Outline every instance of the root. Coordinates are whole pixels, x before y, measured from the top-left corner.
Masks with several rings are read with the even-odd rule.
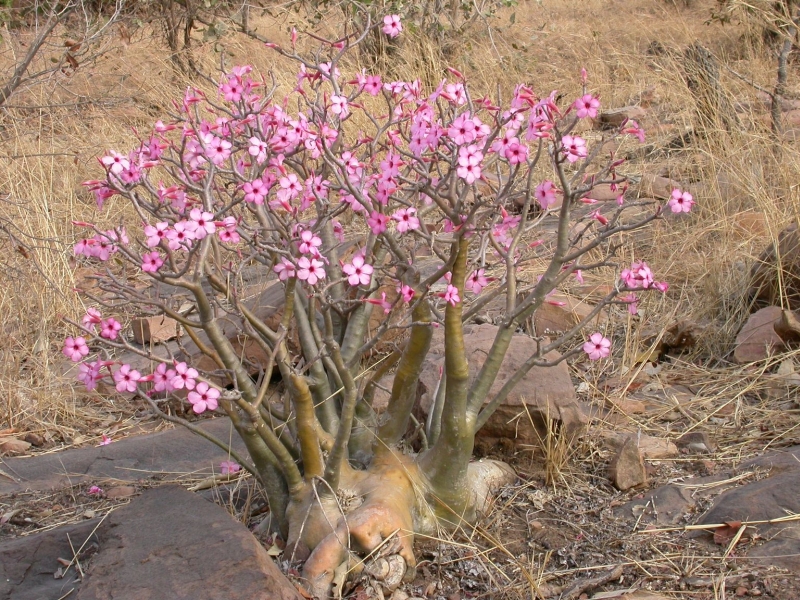
[[[414,579],[416,567],[413,545],[415,534],[434,535],[440,526],[451,527],[455,524],[452,511],[447,519],[438,520],[435,515],[442,508],[433,506],[437,502],[430,491],[432,487],[411,459],[396,454],[390,464],[372,465],[370,471],[344,474],[341,482],[346,494],[355,494],[363,500],[348,512],[333,499],[325,500],[309,492],[306,501],[290,508],[290,538],[286,548],[299,560],[310,549],[303,571],[306,589],[317,599],[329,598],[332,587],[340,587],[345,578],[364,572],[389,592],[393,591],[405,580]],[[470,464],[468,494],[469,515],[485,512],[491,505],[491,495],[501,486],[511,482],[515,476],[510,467],[494,460]]]

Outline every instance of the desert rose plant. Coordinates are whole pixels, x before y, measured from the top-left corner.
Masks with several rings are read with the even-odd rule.
[[[507,100],[473,97],[465,78],[453,68],[435,89],[425,90],[419,81],[384,81],[377,73],[340,74],[341,59],[366,33],[321,45],[311,59],[295,49],[295,35],[287,47],[269,46],[299,65],[295,89],[281,90],[242,66],[224,74],[213,96],[189,87],[170,117],[160,121],[132,152],[103,155],[104,179],[87,182],[101,209],[106,202],[126,202],[139,217],[109,231],[78,221],[89,233],[73,250],[90,263],[109,262],[96,274],[100,292],[63,347],[89,390],[103,384],[143,399],[162,416],[166,397],[185,403],[195,413],[219,412],[228,416],[247,448],[249,460],[232,455],[256,477],[269,499],[272,527],[287,539],[286,557],[304,561],[305,586],[317,597],[327,597],[336,575],[358,570],[364,558],[377,550],[389,569],[388,587],[414,570],[413,536],[473,521],[492,487],[508,478],[508,466],[492,461],[470,463],[475,433],[530,369],[580,354],[594,360],[608,357],[612,343],[600,333],[581,334],[584,326],[611,303],[636,311],[637,293],[665,289],[643,261],[621,270],[614,261],[614,236],[647,225],[666,207],[624,199],[625,179],[616,173],[622,162],[607,150],[610,138],[645,136],[632,120],[598,137],[591,146],[575,130],[582,120],[596,118],[600,101],[585,89],[581,98],[560,106],[555,92],[542,96],[520,84]],[[615,275],[615,286],[584,321],[555,339],[538,338],[538,350],[498,391],[494,381],[514,334],[559,285],[592,272]],[[190,364],[186,354],[159,355],[122,335],[123,314],[165,315],[177,321],[206,363]],[[470,379],[462,325],[491,303],[500,307],[496,338],[479,373]],[[413,415],[417,385],[434,330],[442,327],[446,360],[429,418],[419,424]],[[243,273],[254,268],[270,274],[282,288],[285,303],[279,319],[264,319],[244,297]],[[373,405],[378,379],[394,371],[389,404],[377,415]],[[268,359],[255,365],[241,357],[242,339],[257,344]],[[117,359],[123,351],[148,358],[153,366],[147,373]],[[691,209],[692,197],[677,189],[666,209],[681,213]],[[148,292],[142,281],[183,290],[186,296],[163,298]],[[391,15],[375,26],[391,37],[402,33],[402,21]],[[591,198],[599,184],[618,190],[618,200],[600,203]],[[284,397],[280,403],[267,398],[273,375],[280,377]],[[545,264],[538,274],[526,265]],[[550,222],[553,235],[539,233]]]

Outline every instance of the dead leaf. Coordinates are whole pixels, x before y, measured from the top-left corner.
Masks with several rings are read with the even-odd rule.
[[[727,545],[737,534],[742,525],[742,521],[730,521],[726,522],[725,526],[716,528],[714,534],[714,543],[721,545]]]

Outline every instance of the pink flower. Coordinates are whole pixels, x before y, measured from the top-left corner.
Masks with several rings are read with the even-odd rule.
[[[279,277],[279,280],[284,281],[291,278],[296,277],[296,272],[295,265],[284,257],[281,257],[281,262],[277,263],[273,268],[273,271],[277,273]]]
[[[87,391],[90,391],[96,388],[98,381],[103,378],[100,372],[102,365],[99,361],[94,361],[89,363],[81,363],[79,366],[79,374],[77,375],[77,379],[85,384]]]
[[[109,151],[109,154],[100,158],[101,162],[109,171],[115,175],[119,175],[124,170],[130,169],[130,162],[128,158],[114,151]]]
[[[524,144],[517,142],[512,142],[505,148],[504,155],[511,165],[523,163],[528,159],[528,147]]]
[[[316,259],[303,256],[298,260],[297,278],[306,282],[310,285],[314,285],[320,280],[324,279],[326,275],[323,262]]]
[[[447,135],[458,145],[468,144],[474,141],[477,137],[476,126],[475,122],[471,119],[469,112],[464,112],[455,119],[447,130]]]
[[[113,378],[116,383],[116,390],[119,392],[127,392],[131,393],[136,391],[137,383],[141,378],[141,374],[137,371],[133,370],[131,366],[127,364],[123,364],[118,370],[113,373]]]
[[[353,258],[352,263],[343,265],[343,272],[347,275],[348,283],[352,286],[356,286],[361,285],[365,286],[369,285],[373,271],[372,265],[365,263],[365,258],[359,251]]]
[[[84,337],[66,337],[62,351],[65,356],[74,362],[80,361],[89,354],[89,350]]]
[[[629,288],[636,289],[641,288],[646,289],[651,287],[654,282],[652,272],[646,262],[633,262],[630,269],[626,269],[621,272],[620,277],[625,286]]]
[[[454,306],[461,301],[460,296],[459,298],[458,288],[452,285],[448,285],[446,292],[442,296],[445,300],[445,301]]]
[[[188,394],[187,399],[190,404],[192,404],[193,412],[200,414],[208,410],[216,410],[218,406],[218,399],[221,393],[215,388],[211,387],[205,382],[201,381],[196,385],[195,389]]]
[[[552,181],[546,180],[535,188],[535,196],[543,210],[546,210],[557,203],[558,201],[556,194],[557,190]]]
[[[193,221],[181,221],[176,223],[173,228],[167,232],[168,246],[171,250],[186,249],[190,248],[193,242],[196,238],[195,232],[193,227],[195,226]]]
[[[161,257],[159,252],[153,250],[153,252],[142,254],[142,263],[141,267],[142,271],[154,273],[157,272],[164,263],[163,259]]]
[[[241,470],[241,466],[234,461],[222,461],[220,464],[220,473],[224,475],[229,474],[235,474]]]
[[[641,128],[637,122],[633,120],[626,121],[626,125],[622,132],[628,134],[633,135],[639,139],[640,143],[644,143],[645,139],[645,131]]]
[[[480,294],[483,288],[484,288],[489,284],[488,280],[485,276],[485,269],[477,269],[468,277],[465,283],[465,288],[472,291],[476,295]]]
[[[251,137],[249,140],[249,144],[248,153],[255,158],[257,163],[261,164],[265,161],[268,147],[265,142],[256,137]]]
[[[592,118],[596,118],[600,104],[599,100],[590,94],[586,94],[575,101],[573,105],[576,110],[578,118],[583,118],[587,117]]]
[[[583,349],[587,354],[590,360],[596,360],[610,356],[610,351],[611,341],[598,332],[591,335],[588,341],[584,344]]]
[[[211,161],[215,165],[219,166],[230,157],[232,145],[229,141],[223,139],[216,136],[208,136],[211,138],[206,141],[206,147],[205,154]]]
[[[391,38],[394,38],[398,36],[402,30],[401,20],[399,15],[388,15],[383,18],[383,23],[382,32]]]
[[[144,233],[147,238],[146,242],[148,247],[153,247],[158,246],[161,241],[167,239],[167,231],[169,228],[169,223],[165,222],[160,222],[155,224],[155,226],[148,225],[144,227]]]
[[[213,235],[216,231],[216,225],[214,221],[214,215],[210,212],[202,211],[197,208],[190,210],[190,218],[195,225],[194,228],[195,239],[201,240],[208,235]]]
[[[378,235],[386,230],[389,217],[380,213],[373,211],[367,219],[367,223],[371,229],[371,230],[374,235]]]
[[[173,389],[182,389],[193,390],[196,385],[196,379],[199,374],[197,370],[188,366],[186,362],[180,362],[175,365],[175,375],[171,382]]]
[[[108,445],[112,443],[112,438],[105,434],[102,434],[102,438],[100,443],[99,446],[103,446]]]
[[[398,292],[401,296],[404,302],[410,303],[413,298],[415,294],[415,290],[411,287],[407,285],[403,284],[398,288]]]
[[[582,138],[578,136],[573,136],[567,135],[562,137],[562,143],[563,149],[566,154],[566,158],[571,164],[578,160],[587,156],[588,152],[586,145],[586,141]]]
[[[312,256],[316,257],[320,254],[318,249],[323,241],[310,230],[303,230],[300,235],[300,243],[298,249],[303,254],[309,254]]]
[[[462,146],[459,150],[457,174],[460,178],[465,179],[469,185],[481,177],[481,162],[483,158],[483,153],[478,149],[477,145],[472,144],[467,147]]]
[[[113,318],[107,318],[109,319],[102,320],[100,324],[100,336],[107,339],[111,340],[115,340],[117,338],[118,334],[122,327],[120,323]]]
[[[364,90],[372,96],[377,96],[380,92],[382,88],[382,83],[380,75],[370,75],[366,77],[364,84]]]
[[[157,392],[170,392],[174,389],[172,382],[177,375],[176,371],[172,369],[168,369],[166,363],[160,363],[153,373],[153,390]]]
[[[392,216],[392,219],[397,222],[397,231],[400,233],[404,233],[408,231],[415,230],[420,227],[420,220],[415,216],[416,212],[416,208],[410,207],[412,208],[405,208],[397,210]]]
[[[653,287],[662,293],[666,293],[668,291],[669,287],[669,283],[667,282],[660,282],[656,281],[653,283]]]
[[[101,488],[95,485],[94,485],[89,488],[87,494],[95,496],[103,496],[105,491]]]
[[[673,189],[669,201],[669,205],[673,213],[690,212],[695,202],[692,195],[688,192],[683,192],[679,189]]]
[[[331,97],[331,112],[337,115],[342,119],[348,116],[350,111],[349,110],[347,98],[345,96],[333,95]]]
[[[374,305],[381,306],[384,310],[384,314],[389,314],[392,308],[392,304],[386,299],[386,292],[381,292],[381,298],[366,298],[365,301],[369,303]]]

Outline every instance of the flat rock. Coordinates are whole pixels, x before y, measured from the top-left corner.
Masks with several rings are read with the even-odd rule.
[[[715,501],[712,507],[699,520],[699,524],[716,524],[731,521],[752,521],[777,519],[791,513],[800,513],[800,446],[795,446],[783,452],[769,454],[743,463],[739,468],[740,472],[756,468],[769,469],[769,476],[725,491]],[[800,571],[800,523],[791,521],[786,523],[762,524],[757,526],[762,537],[768,539],[767,543],[753,548],[747,553],[761,564],[778,565],[796,572]]]
[[[640,434],[609,432],[600,432],[600,435],[609,446],[615,450],[619,450],[631,439],[634,444],[645,459],[654,460],[661,460],[678,457],[679,453],[678,447],[671,441],[666,439]]]
[[[735,342],[734,359],[739,363],[747,363],[762,360],[784,346],[783,341],[775,330],[775,324],[779,322],[783,310],[777,306],[769,306],[759,310],[750,317],[738,334]]]
[[[66,574],[57,559],[72,559],[74,553],[70,545],[70,540],[77,551],[82,544],[84,548],[78,557],[83,565],[86,556],[96,552],[98,545],[98,537],[92,533],[100,519],[93,519],[48,531],[14,539],[0,543],[0,597],[9,600],[39,600],[71,597],[72,592],[79,587],[80,581],[72,567]],[[58,579],[54,576],[58,571],[60,567],[65,576]]]
[[[27,490],[42,490],[53,489],[83,481],[111,478],[122,481],[135,481],[151,477],[163,478],[163,474],[188,473],[199,471],[210,472],[212,467],[218,468],[220,461],[227,459],[227,454],[213,444],[182,427],[153,434],[129,437],[104,446],[73,449],[61,452],[28,457],[6,458],[0,460],[0,468],[6,476],[0,478],[0,495]],[[245,453],[244,447],[231,425],[227,417],[199,422],[200,427],[224,441],[232,439],[236,450]]]
[[[177,486],[164,486],[145,491],[141,497],[110,514],[97,531],[99,551],[89,564],[85,579],[77,593],[76,600],[106,600],[110,598],[145,600],[177,599],[210,600],[229,598],[246,598],[256,600],[298,600],[302,597],[280,571],[255,537],[223,509]]]

